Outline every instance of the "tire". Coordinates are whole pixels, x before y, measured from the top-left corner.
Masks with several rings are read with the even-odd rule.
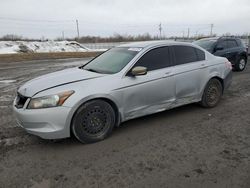
[[[243,71],[245,69],[246,65],[247,61],[246,63],[246,58],[244,57],[240,57],[240,58],[235,65],[234,68],[236,71]]]
[[[221,98],[223,90],[221,82],[217,79],[211,79],[207,84],[203,94],[202,99],[200,103],[203,107],[210,108],[216,107],[219,102]]]
[[[85,143],[92,143],[100,141],[104,139],[110,135],[114,127],[115,123],[115,112],[111,105],[108,103],[102,100],[93,100],[83,104],[75,113],[72,120],[72,131],[74,135],[80,142]]]

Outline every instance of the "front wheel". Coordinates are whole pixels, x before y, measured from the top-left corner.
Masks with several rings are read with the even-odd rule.
[[[222,86],[221,82],[217,79],[211,79],[207,84],[207,85],[204,91],[201,102],[200,103],[203,107],[210,108],[215,107],[219,102],[221,98],[222,94]]]
[[[76,112],[72,120],[72,131],[75,136],[80,142],[85,143],[91,143],[103,140],[105,138],[111,133],[115,124],[115,114],[114,110],[110,104],[102,100],[94,100],[86,103],[81,106]]]

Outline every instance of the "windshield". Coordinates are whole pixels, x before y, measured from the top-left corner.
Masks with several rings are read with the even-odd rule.
[[[137,48],[121,48],[117,47],[109,50],[106,52],[105,52],[91,61],[86,65],[82,67],[84,69],[89,71],[107,74],[113,74],[118,72],[122,70],[135,56],[141,49]]]
[[[214,39],[201,39],[203,40],[199,40],[194,42],[193,43],[209,51],[210,50],[211,50],[213,46],[216,42],[218,40]]]

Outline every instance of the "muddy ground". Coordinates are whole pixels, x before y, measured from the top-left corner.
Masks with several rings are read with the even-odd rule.
[[[121,127],[115,129],[111,137],[99,143],[84,145],[72,138],[55,141],[44,140],[28,134],[17,126],[12,115],[12,103],[17,87],[24,82],[36,76],[85,63],[87,59],[39,61],[17,63],[0,63],[0,187],[43,187],[125,187],[172,187],[176,188],[183,187],[197,187],[208,188],[215,187],[222,188],[239,187],[250,188],[250,61],[246,70],[240,73],[233,72],[233,84],[224,95],[222,100],[218,107],[211,109],[205,109],[196,104],[186,106],[123,123]]]
[[[103,52],[101,51],[90,51],[86,52],[57,52],[31,53],[23,53],[5,54],[0,54],[0,63],[5,62],[22,62],[35,60],[40,61],[38,60],[43,60],[50,59],[48,60],[55,59],[59,59],[80,58],[86,58],[93,57],[98,55]]]

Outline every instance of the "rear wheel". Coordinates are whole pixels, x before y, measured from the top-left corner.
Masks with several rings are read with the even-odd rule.
[[[234,67],[236,71],[243,71],[245,69],[246,65],[246,59],[244,57],[240,57],[240,58],[237,63],[236,63]]]
[[[72,131],[76,138],[80,141],[84,143],[91,143],[103,140],[104,139],[111,133],[115,124],[115,114],[114,110],[110,104],[102,100],[94,100],[86,103],[81,106],[76,112],[72,120]]]
[[[222,94],[222,86],[221,82],[217,79],[212,79],[208,82],[203,94],[201,104],[204,107],[211,108],[216,106],[219,102],[221,98]]]

